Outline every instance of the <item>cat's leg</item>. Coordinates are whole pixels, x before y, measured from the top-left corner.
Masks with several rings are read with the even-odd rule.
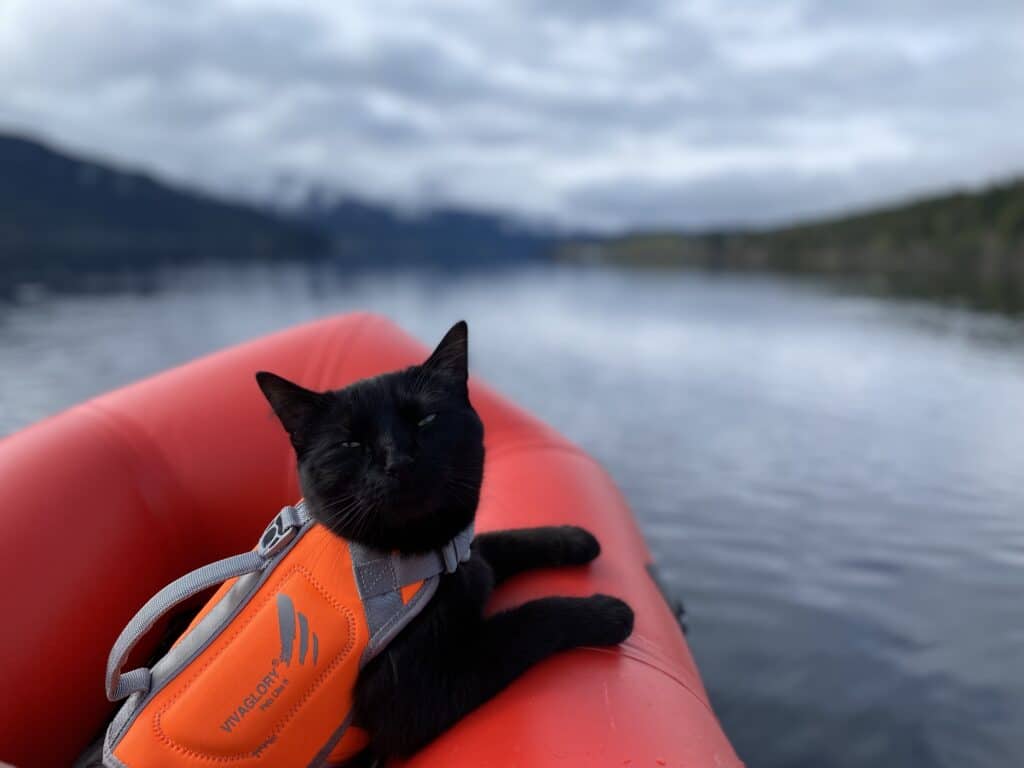
[[[581,646],[610,646],[624,641],[633,629],[633,612],[625,602],[603,594],[585,598],[549,597],[535,600],[485,619],[452,644],[452,652],[433,657],[409,654],[394,654],[388,662],[389,684],[368,686],[360,700],[371,737],[371,749],[382,758],[406,757],[428,743],[471,711],[489,700],[532,666],[558,652]]]
[[[587,564],[600,554],[600,546],[596,538],[585,529],[575,526],[549,526],[543,527],[507,530],[481,534],[474,539],[473,547],[492,566],[496,584],[523,571],[537,568]]]

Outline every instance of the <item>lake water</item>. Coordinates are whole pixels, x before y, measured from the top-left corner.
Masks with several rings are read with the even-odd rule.
[[[687,602],[691,643],[724,726],[750,768],[869,766],[1010,766],[1024,758],[1024,332],[1019,322],[949,308],[852,296],[783,281],[688,274],[540,268],[488,275],[340,274],[316,268],[199,269],[148,279],[146,285],[59,295],[29,289],[0,308],[0,433],[5,433],[95,394],[226,345],[324,314],[367,308],[388,314],[429,344],[460,316],[470,320],[473,366],[491,383],[562,430],[604,462],[631,500],[668,582]]]

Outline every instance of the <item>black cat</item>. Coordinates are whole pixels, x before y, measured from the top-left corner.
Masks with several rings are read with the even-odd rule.
[[[467,325],[461,322],[454,325],[424,364],[355,383],[338,391],[317,394],[270,373],[257,373],[257,381],[288,433],[297,455],[301,488],[314,518],[342,537],[380,549],[412,553],[440,548],[474,520],[484,467],[483,426],[469,400],[467,388]],[[509,684],[532,665],[561,650],[588,645],[615,645],[632,632],[633,612],[622,600],[607,596],[542,598],[486,618],[481,613],[493,586],[526,569],[587,563],[599,555],[600,545],[590,533],[578,527],[564,526],[486,533],[475,538],[470,559],[443,577],[429,605],[361,672],[355,689],[354,722],[368,731],[372,755],[382,759],[410,755]]]

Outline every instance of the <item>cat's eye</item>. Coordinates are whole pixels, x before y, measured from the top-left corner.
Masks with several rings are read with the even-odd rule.
[[[354,441],[346,441],[340,443],[340,447],[348,449],[359,448],[361,445],[361,443]]]
[[[435,420],[436,414],[432,413],[425,416],[418,422],[418,426],[422,427],[426,426]]]

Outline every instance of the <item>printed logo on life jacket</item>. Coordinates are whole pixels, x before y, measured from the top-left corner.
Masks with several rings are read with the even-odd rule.
[[[311,664],[316,665],[318,658],[318,637],[315,632],[310,633],[308,618],[302,612],[296,612],[294,605],[290,597],[282,592],[277,595],[277,602],[281,647],[280,659],[289,666],[293,657],[296,623],[296,615],[298,619],[299,638],[298,663],[304,665],[311,647]]]
[[[269,709],[289,684],[289,679],[282,675],[282,671],[278,668],[281,664],[280,659],[274,658],[271,663],[270,669],[253,687],[250,693],[243,697],[219,727],[229,734],[234,732],[249,715],[255,711],[265,711]]]
[[[297,611],[291,598],[283,592],[277,595],[277,607],[280,641],[280,655],[272,659],[269,670],[256,682],[250,693],[243,697],[219,727],[231,735],[251,713],[269,710],[290,683],[284,667],[290,667],[294,659],[300,665],[317,665],[319,651],[318,634],[310,631],[308,618],[302,613]],[[258,756],[270,743],[264,743],[253,754]],[[298,650],[297,659],[295,653],[296,624],[298,628]]]

